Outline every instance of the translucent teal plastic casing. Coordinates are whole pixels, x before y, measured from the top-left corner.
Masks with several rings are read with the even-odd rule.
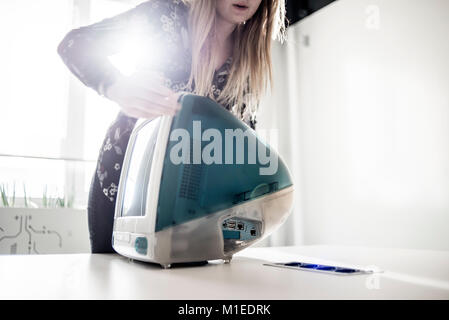
[[[155,232],[218,212],[268,194],[276,192],[292,185],[292,181],[288,170],[281,158],[276,156],[277,170],[271,175],[262,175],[259,169],[269,167],[267,163],[262,164],[258,156],[254,155],[263,152],[268,155],[273,152],[268,145],[259,139],[253,130],[220,105],[208,98],[192,95],[184,95],[182,102],[182,109],[173,119],[171,130],[172,135],[176,129],[185,129],[189,134],[190,155],[188,163],[174,164],[170,157],[173,147],[180,143],[180,138],[174,142],[169,139],[164,160],[159,195],[155,228]],[[205,164],[202,158],[199,165],[194,163],[194,153],[201,147],[201,151],[214,140],[202,139],[202,134],[209,129],[217,129],[221,136],[221,163]],[[243,152],[244,160],[239,162],[237,158],[237,138],[232,137],[232,148],[226,144],[226,138],[230,131],[236,132],[236,128],[242,130],[246,135]],[[250,155],[247,150],[251,147],[248,141],[253,141],[253,147],[257,146],[257,150],[250,149]],[[255,156],[255,162],[249,164],[250,156]],[[231,149],[232,153],[232,158],[228,157]],[[200,123],[201,131],[197,130]],[[194,131],[194,122],[196,127]]]
[[[115,250],[126,257],[159,264],[166,269],[174,263],[194,262],[219,259],[230,261],[233,255],[269,235],[287,219],[293,207],[294,190],[288,169],[277,153],[260,139],[253,130],[227,110],[209,98],[188,94],[183,97],[181,110],[174,116],[165,115],[152,120],[143,119],[132,132],[123,163],[117,195],[112,243]]]

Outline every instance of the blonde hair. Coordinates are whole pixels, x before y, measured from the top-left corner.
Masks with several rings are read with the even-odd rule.
[[[231,106],[233,113],[240,117],[247,115],[254,119],[256,110],[269,82],[272,90],[272,73],[271,46],[272,40],[279,39],[282,43],[285,39],[286,22],[285,11],[285,0],[263,0],[253,16],[243,24],[238,25],[234,31],[233,61],[228,78],[227,83],[217,98],[217,102]],[[215,36],[216,16],[216,0],[181,0],[190,7],[189,11],[188,26],[191,39],[192,55],[191,71],[188,85],[191,89],[194,82],[194,92],[196,94],[210,97],[214,99],[212,84],[216,63],[211,44]],[[241,114],[243,105],[246,104],[245,115]]]

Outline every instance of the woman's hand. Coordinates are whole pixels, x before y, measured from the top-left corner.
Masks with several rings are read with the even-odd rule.
[[[152,72],[138,72],[130,76],[123,76],[107,88],[106,97],[119,104],[122,112],[131,117],[138,118],[147,118],[151,119],[163,115],[174,115],[181,107],[177,101],[179,93],[175,92],[163,85],[163,79],[159,74]]]

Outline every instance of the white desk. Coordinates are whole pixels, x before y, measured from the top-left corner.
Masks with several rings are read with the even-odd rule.
[[[129,262],[126,258],[113,254],[22,255],[10,256],[0,256],[0,299],[202,299],[418,299],[449,299],[449,251],[430,251],[321,246],[300,246],[295,247],[261,248],[249,248],[237,255],[229,265],[214,261],[205,266],[176,268],[165,270],[155,265],[138,262]],[[366,275],[337,276],[305,271],[301,271],[264,266],[265,261],[288,261],[295,260],[319,263],[333,262],[341,265],[365,267],[375,265],[385,271],[374,276]]]

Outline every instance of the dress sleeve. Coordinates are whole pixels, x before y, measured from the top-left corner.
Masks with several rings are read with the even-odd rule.
[[[249,126],[254,130],[256,130],[257,118],[256,120],[257,116],[256,115],[251,119],[249,121]]]
[[[170,14],[170,10],[174,10],[174,4],[179,2],[176,0],[149,0],[125,12],[110,18],[107,18],[96,23],[71,30],[58,45],[57,52],[71,72],[85,85],[95,90],[99,94],[104,96],[106,89],[110,85],[121,75],[118,69],[109,61],[108,57],[117,53],[122,49],[123,42],[134,36],[153,34],[162,31],[164,19],[160,19],[165,15]]]
[[[242,121],[244,122],[250,127],[255,130],[256,130],[256,126],[257,120],[256,122],[257,113],[259,109],[260,102],[251,100],[251,92],[247,90],[245,90],[244,95],[244,101],[242,105],[241,112],[240,116]]]

